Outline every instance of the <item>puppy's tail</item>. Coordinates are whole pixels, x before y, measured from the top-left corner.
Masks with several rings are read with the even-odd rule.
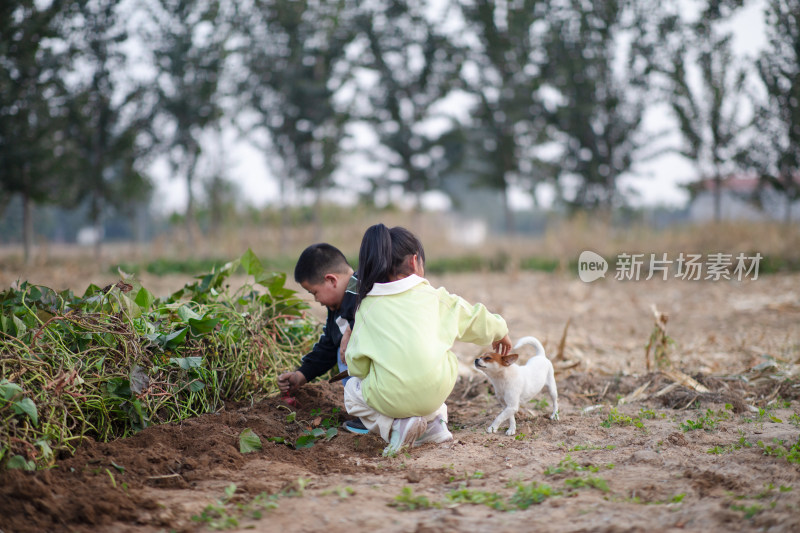
[[[524,345],[530,345],[535,347],[536,351],[535,356],[546,356],[546,354],[542,344],[538,339],[532,336],[526,336],[519,339],[513,349],[516,349]]]

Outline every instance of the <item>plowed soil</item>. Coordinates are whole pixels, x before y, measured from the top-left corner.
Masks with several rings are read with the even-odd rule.
[[[586,285],[573,277],[529,273],[452,275],[430,278],[432,282],[505,316],[513,339],[530,334],[542,340],[557,369],[561,418],[553,422],[543,401],[531,402],[517,417],[517,435],[487,434],[485,429],[500,410],[488,381],[469,367],[482,348],[459,344],[454,348],[464,363],[462,375],[448,402],[453,443],[424,445],[390,458],[380,456],[385,443],[376,435],[357,436],[340,428],[333,438],[302,449],[268,439],[280,437],[291,444],[308,429],[345,420],[341,383],[313,382],[299,391],[296,406],[289,407],[278,397],[247,405],[227,405],[223,411],[172,425],[150,427],[130,438],[109,443],[87,442],[48,472],[0,472],[0,532],[48,531],[105,532],[203,531],[213,528],[254,531],[416,531],[420,532],[619,531],[800,531],[800,377],[800,275],[774,275],[740,283],[679,281],[619,282],[609,279]],[[668,315],[668,367],[647,366],[644,351],[654,327],[653,307]],[[111,279],[54,278],[52,273],[28,274],[29,281],[79,291],[90,281],[101,284]],[[249,427],[263,442],[262,450],[244,454],[239,451],[239,435]],[[154,291],[176,290],[184,280],[161,278],[142,281]],[[550,496],[535,498],[545,484]]]

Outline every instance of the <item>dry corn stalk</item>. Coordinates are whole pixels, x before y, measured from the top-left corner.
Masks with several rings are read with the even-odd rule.
[[[653,357],[656,367],[661,368],[670,366],[669,355],[669,345],[674,342],[667,334],[667,329],[668,315],[659,311],[653,303],[651,307],[654,317],[654,327],[647,345],[645,354],[647,372],[651,371],[651,349],[653,352]]]

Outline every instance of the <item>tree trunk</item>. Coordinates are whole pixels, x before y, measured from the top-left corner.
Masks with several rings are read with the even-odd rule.
[[[198,158],[196,150],[191,156],[189,167],[188,167],[186,176],[187,190],[187,205],[185,219],[187,238],[187,245],[190,250],[194,248],[194,198],[192,188],[194,174]]]
[[[23,196],[23,237],[24,259],[25,265],[32,265],[33,231],[33,203],[28,193],[24,191]]]
[[[508,236],[513,236],[515,233],[515,224],[514,215],[510,205],[510,200],[509,196],[508,185],[504,185],[502,192],[502,197],[504,212],[505,229]]]
[[[95,237],[94,248],[95,264],[99,266],[102,254],[103,227],[101,210],[102,208],[102,200],[96,192],[93,200],[92,215]]]
[[[321,185],[318,185],[315,190],[315,196],[314,207],[312,215],[312,218],[314,230],[314,242],[322,242],[323,238],[322,231],[322,219],[321,215],[323,190]]]
[[[289,216],[287,202],[287,187],[286,183],[287,179],[283,174],[279,179],[279,191],[280,213],[279,249],[281,256],[286,254],[288,241],[287,234],[289,226]]]
[[[721,218],[721,202],[722,180],[720,175],[718,171],[713,178],[714,187],[713,194],[713,214],[715,222],[720,222]]]
[[[95,237],[94,250],[95,262],[96,266],[99,266],[101,262],[102,254],[103,230],[102,217],[99,215],[95,217],[94,224]]]

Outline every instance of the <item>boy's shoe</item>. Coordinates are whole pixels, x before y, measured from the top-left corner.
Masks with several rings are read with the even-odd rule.
[[[383,456],[393,456],[400,452],[404,447],[412,445],[425,431],[427,427],[427,423],[422,417],[408,417],[410,418],[395,419],[392,425],[389,444],[383,451]]]
[[[361,421],[360,419],[356,419],[352,420],[348,420],[342,423],[343,428],[352,433],[363,435],[369,433],[369,431]]]
[[[446,423],[441,416],[437,416],[434,420],[428,423],[426,431],[417,439],[413,442],[413,448],[431,442],[436,443],[442,443],[453,440],[453,436],[447,427]]]

